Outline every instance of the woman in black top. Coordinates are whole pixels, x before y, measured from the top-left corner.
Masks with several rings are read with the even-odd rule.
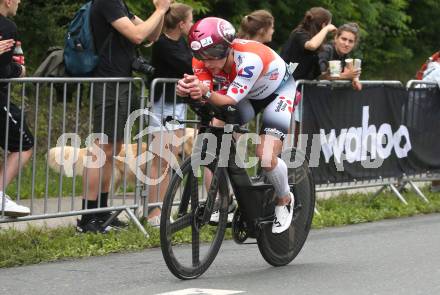
[[[346,64],[346,59],[348,59],[351,52],[359,42],[359,26],[355,23],[348,23],[340,26],[337,31],[333,42],[324,45],[319,54],[319,62],[321,73],[321,79],[336,80],[352,80],[353,88],[360,91],[363,87],[359,81],[359,77],[361,73],[361,69],[354,69],[353,64]],[[342,71],[339,77],[330,77],[329,68],[329,60],[340,60]]]
[[[298,66],[293,74],[294,80],[305,79],[316,79],[321,73],[319,69],[318,58],[318,53],[328,33],[336,30],[335,26],[331,24],[332,15],[329,11],[321,7],[314,7],[307,11],[302,21],[292,32],[281,53],[281,57],[288,63],[298,63]]]
[[[335,26],[331,24],[332,14],[327,10],[321,7],[313,7],[305,13],[304,17],[300,24],[293,30],[284,46],[280,55],[287,63],[299,63],[292,75],[295,80],[305,79],[310,80],[318,78],[321,74],[318,61],[318,53],[328,33],[336,30]],[[295,146],[297,142],[300,128],[300,123],[302,120],[302,115],[300,110],[296,107],[294,115],[296,123],[295,130]],[[296,96],[295,105],[298,105],[302,96],[298,90]]]
[[[167,122],[166,129],[162,127],[163,119],[170,115],[177,120],[181,120],[185,119],[186,111],[186,105],[175,96],[175,84],[168,83],[163,94],[163,85],[159,84],[155,88],[153,111],[157,120],[150,119],[150,126],[157,127],[158,131],[153,133],[154,138],[152,148],[155,155],[162,155],[162,161],[160,161],[160,156],[157,156],[153,159],[150,178],[153,180],[164,178],[155,185],[150,185],[149,198],[149,203],[156,203],[162,201],[168,185],[169,175],[163,176],[168,170],[169,166],[166,155],[171,155],[167,152],[177,155],[178,151],[178,147],[170,148],[170,144],[173,136],[182,137],[185,130],[183,125],[169,124]],[[153,44],[152,51],[152,65],[155,69],[154,78],[180,78],[185,74],[192,74],[192,54],[185,39],[193,23],[192,7],[181,3],[175,3],[170,6],[170,10],[166,14],[164,20],[164,28],[163,32],[157,41]],[[151,225],[158,226],[160,221],[160,207],[154,206],[149,209],[148,220]],[[164,151],[167,147],[171,151]]]

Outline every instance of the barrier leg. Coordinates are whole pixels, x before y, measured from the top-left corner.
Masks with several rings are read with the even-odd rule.
[[[426,197],[414,183],[415,182],[409,181],[408,182],[413,189],[416,193],[425,203],[429,203],[429,201]]]
[[[370,202],[383,192],[387,187],[387,185],[382,186],[372,197],[371,196],[369,200]]]
[[[318,210],[317,208],[317,204],[315,201],[314,213],[319,216],[321,216],[321,214]]]
[[[110,225],[113,220],[123,211],[121,210],[117,210],[115,211],[111,214],[111,215],[108,220],[107,220],[103,223],[102,227],[105,228],[109,225]]]
[[[405,187],[408,183],[407,181],[403,181],[399,180],[397,183],[397,187],[396,187],[400,193],[408,192],[407,191]]]
[[[149,235],[145,229],[134,214],[131,210],[132,209],[126,208],[125,210],[131,219],[139,229],[145,236],[147,239],[149,236]]]
[[[394,193],[401,201],[403,203],[406,205],[408,205],[407,201],[406,200],[401,194],[398,189],[393,185],[395,184],[390,184],[388,185]]]

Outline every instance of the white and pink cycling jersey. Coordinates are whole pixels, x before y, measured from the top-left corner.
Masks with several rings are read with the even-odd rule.
[[[273,93],[282,83],[286,73],[286,65],[283,59],[275,52],[270,48],[258,42],[238,39],[231,44],[234,51],[234,65],[237,73],[226,94],[238,102],[246,97],[249,99],[262,99],[266,98]]]
[[[258,112],[263,111],[263,122],[262,133],[268,133],[269,132],[283,138],[288,131],[290,124],[291,114],[294,110],[296,88],[294,79],[287,71],[287,67],[284,61],[275,51],[261,43],[254,41],[239,39],[235,39],[231,45],[233,52],[234,62],[231,73],[224,72],[214,75],[205,68],[204,62],[193,58],[193,67],[194,73],[201,82],[213,89],[213,84],[220,85],[218,92],[228,96],[235,100],[239,109],[242,123],[246,123],[254,117]]]

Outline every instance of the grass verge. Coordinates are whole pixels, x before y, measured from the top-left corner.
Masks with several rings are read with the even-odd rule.
[[[104,255],[117,252],[134,251],[160,246],[158,229],[147,227],[150,236],[147,240],[136,227],[130,226],[126,231],[114,232],[104,235],[96,234],[78,234],[73,227],[64,227],[55,229],[39,228],[30,226],[24,231],[9,229],[0,231],[0,267],[8,267],[74,258]],[[412,192],[404,194],[410,205],[406,206],[390,193],[386,193],[370,201],[371,195],[360,194],[342,195],[329,199],[318,201],[318,209],[321,215],[315,215],[313,222],[313,228],[320,228],[375,221],[386,219],[433,213],[440,213],[440,194],[434,194],[425,189],[424,193],[431,202],[425,203]],[[191,235],[183,233],[181,239],[182,243],[189,241]],[[230,232],[225,236],[230,238]]]

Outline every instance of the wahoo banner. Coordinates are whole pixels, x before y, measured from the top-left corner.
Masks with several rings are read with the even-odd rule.
[[[414,89],[409,91],[402,87],[387,85],[365,86],[362,91],[355,91],[346,86],[324,85],[304,85],[303,96],[302,146],[306,146],[310,160],[314,177],[316,183],[331,183],[351,182],[357,180],[377,179],[440,170],[440,130],[437,126],[440,121],[440,95],[438,89]]]

